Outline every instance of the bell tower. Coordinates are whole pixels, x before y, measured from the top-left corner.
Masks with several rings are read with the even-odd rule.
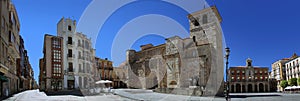
[[[246,66],[248,67],[252,67],[252,59],[248,58],[246,61]]]

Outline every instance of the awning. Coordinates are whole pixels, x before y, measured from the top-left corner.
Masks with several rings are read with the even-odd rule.
[[[98,84],[111,83],[112,83],[112,81],[106,80],[101,80],[94,83]]]
[[[0,75],[0,81],[4,82],[8,82],[8,81],[7,77],[6,77],[2,75]]]

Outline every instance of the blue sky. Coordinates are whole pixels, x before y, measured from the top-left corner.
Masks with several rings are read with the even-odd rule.
[[[300,13],[298,13],[300,1],[294,0],[218,0],[214,0],[215,2],[210,1],[209,4],[216,4],[223,19],[222,26],[223,32],[225,36],[227,45],[231,48],[230,62],[230,66],[245,65],[245,60],[249,57],[253,59],[253,65],[268,67],[270,67],[272,62],[282,58],[289,57],[295,52],[300,54],[300,46],[296,44],[300,36],[298,29],[300,29],[299,23]],[[17,10],[21,24],[21,34],[25,42],[25,46],[28,51],[30,61],[35,73],[35,79],[38,80],[39,66],[39,59],[43,56],[42,52],[43,42],[43,37],[45,33],[56,35],[56,23],[63,17],[69,17],[78,21],[83,12],[91,1],[92,0],[13,0]],[[140,39],[134,44],[132,48],[137,49],[140,44],[144,44],[152,41],[156,45],[165,42],[162,37],[153,35],[154,36],[145,37]],[[107,58],[111,59],[110,49],[105,48],[106,43],[96,43],[96,55],[102,58]],[[99,33],[105,37],[111,37],[111,34]]]

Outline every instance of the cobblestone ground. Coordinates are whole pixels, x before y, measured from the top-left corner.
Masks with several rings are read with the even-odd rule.
[[[81,97],[68,95],[64,96],[48,96],[44,93],[37,90],[30,90],[16,94],[12,97],[9,98],[3,101],[130,101],[134,100],[155,101],[224,101],[226,100],[222,97],[207,97],[185,96],[181,95],[165,94],[153,92],[151,90],[133,89],[117,89],[113,91],[115,95],[111,94],[106,95],[90,96]],[[231,96],[231,101],[300,101],[300,94],[293,94],[273,93],[233,93],[235,94],[230,94]]]

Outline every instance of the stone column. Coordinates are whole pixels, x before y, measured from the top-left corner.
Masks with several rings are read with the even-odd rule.
[[[248,84],[246,83],[245,88],[246,92],[245,90],[246,94],[248,91]]]
[[[257,88],[257,92],[259,92],[259,85],[258,83],[256,90]]]
[[[241,89],[241,93],[243,93],[243,84],[241,84],[241,88],[239,89]]]
[[[67,90],[67,81],[68,75],[64,75],[64,79],[63,82],[64,80],[64,85],[63,85],[65,90],[66,88]]]
[[[264,82],[263,87],[264,85],[264,92],[266,92],[266,84]]]
[[[75,89],[79,88],[79,77],[77,76],[75,76],[75,81],[74,79],[75,87],[74,86]]]
[[[234,84],[234,94],[236,91],[236,84]]]
[[[270,85],[268,84],[267,83],[268,87],[268,92],[270,92]]]

